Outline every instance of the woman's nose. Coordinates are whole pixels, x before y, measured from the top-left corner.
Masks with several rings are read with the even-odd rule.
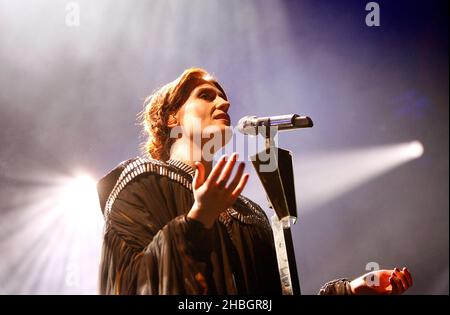
[[[223,101],[221,102],[217,105],[216,104],[216,109],[219,109],[225,112],[226,114],[230,106],[230,103],[226,101]]]

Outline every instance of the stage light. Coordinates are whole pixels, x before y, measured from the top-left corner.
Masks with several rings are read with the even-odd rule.
[[[299,179],[296,183],[298,189],[301,202],[300,208],[304,211],[308,211],[318,207],[342,195],[363,184],[392,170],[397,167],[420,157],[424,154],[424,146],[418,141],[411,141],[409,142],[356,149],[351,149],[333,152],[319,153],[304,157],[298,157],[295,163],[295,178]]]
[[[412,141],[412,142],[408,144],[405,148],[405,153],[410,157],[414,159],[414,158],[418,158],[422,156],[424,152],[424,148],[421,142],[417,141]]]
[[[66,184],[62,188],[60,198],[61,203],[63,204],[66,210],[73,209],[85,209],[90,208],[97,207],[98,203],[97,195],[96,190],[96,182],[89,176],[84,174],[80,174],[73,178],[69,179]]]
[[[97,214],[101,213],[100,211],[96,188],[96,182],[93,178],[86,174],[82,173],[72,178],[68,178],[66,184],[62,186],[59,195],[58,209],[64,213],[74,227],[78,229],[84,229],[88,225],[87,221],[95,219],[99,221]]]
[[[42,186],[32,186],[30,190],[25,193],[29,198],[30,204],[22,204],[21,208],[11,213],[9,220],[0,222],[0,231],[8,232],[0,242],[0,251],[9,253],[2,261],[0,265],[0,285],[0,294],[30,294],[38,292],[44,294],[95,294],[97,287],[97,267],[99,263],[104,222],[97,196],[96,181],[90,176],[83,173],[70,177],[59,174],[41,172],[40,179]],[[8,272],[12,267],[15,271],[13,276]]]

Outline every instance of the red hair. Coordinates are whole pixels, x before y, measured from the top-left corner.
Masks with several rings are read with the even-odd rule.
[[[189,98],[191,92],[200,84],[208,82],[213,84],[225,95],[226,95],[222,88],[218,83],[208,72],[203,69],[197,68],[191,68],[186,70],[175,80],[167,84],[153,93],[144,100],[144,109],[140,116],[147,140],[143,145],[143,151],[147,153],[152,158],[164,161],[169,160],[170,148],[176,139],[170,138],[170,132],[171,128],[167,127],[169,116],[175,114]]]

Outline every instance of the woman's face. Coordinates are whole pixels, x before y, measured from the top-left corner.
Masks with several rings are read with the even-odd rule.
[[[231,121],[228,112],[230,105],[225,96],[214,84],[205,81],[195,87],[190,94],[188,99],[178,111],[176,115],[177,119],[183,130],[183,136],[187,136],[190,140],[195,136],[201,135],[202,140],[202,144],[211,140],[218,141],[221,147],[225,145],[229,140],[229,136]]]

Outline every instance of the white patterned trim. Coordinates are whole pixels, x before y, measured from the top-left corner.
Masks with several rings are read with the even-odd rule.
[[[107,221],[113,204],[120,192],[124,189],[126,185],[139,175],[146,173],[153,173],[170,178],[192,191],[192,179],[195,173],[194,169],[188,165],[180,161],[171,159],[165,163],[161,161],[147,158],[137,157],[129,162],[121,173],[106,202],[104,214],[105,220]],[[272,230],[266,216],[262,209],[258,209],[248,198],[240,195],[237,200],[250,209],[252,213],[248,215],[244,215],[232,208],[229,208],[219,216],[219,221],[229,228],[232,218],[237,220],[242,223],[249,225],[255,225],[259,224],[268,229]]]

